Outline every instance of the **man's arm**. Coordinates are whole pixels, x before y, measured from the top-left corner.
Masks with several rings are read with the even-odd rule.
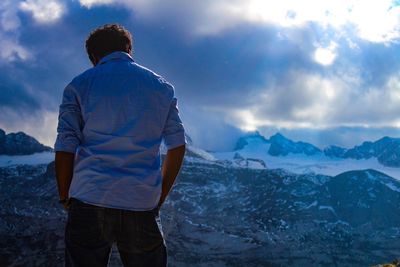
[[[163,204],[171,189],[173,185],[181,167],[185,152],[185,145],[184,145],[168,150],[162,166],[162,191],[159,203],[159,207]]]
[[[179,115],[179,111],[177,103],[177,99],[174,95],[174,89],[172,85],[166,83],[167,87],[171,90],[172,97],[169,108],[163,131],[162,136],[164,143],[167,148],[167,153],[164,159],[162,167],[162,190],[160,198],[158,205],[160,207],[164,202],[172,187],[179,172],[183,159],[185,152],[185,145],[187,142],[185,136],[185,132],[183,124],[181,119]]]
[[[56,151],[55,160],[55,164],[56,178],[58,187],[59,199],[62,200],[67,200],[69,197],[68,193],[70,185],[72,180],[73,172],[74,160],[75,154],[67,152],[60,151]]]
[[[83,121],[76,91],[70,83],[64,90],[63,95],[62,102],[60,106],[59,113],[57,130],[58,134],[54,145],[55,155],[55,160],[56,178],[60,200],[64,200],[64,207],[69,206],[66,201],[69,197],[68,192],[72,180],[75,154],[77,148],[81,142],[82,136]]]

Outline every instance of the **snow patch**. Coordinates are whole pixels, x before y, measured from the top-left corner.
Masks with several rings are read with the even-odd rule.
[[[42,152],[38,153],[35,153],[31,155],[15,155],[11,156],[7,155],[0,155],[0,167],[6,167],[16,165],[23,165],[21,164],[32,165],[45,164],[49,163],[54,160],[55,156],[54,152]]]
[[[235,153],[239,153],[244,158],[256,158],[264,161],[268,169],[283,169],[298,174],[311,174],[311,173],[331,176],[335,176],[344,172],[355,170],[373,169],[400,180],[400,168],[388,167],[383,165],[378,162],[377,158],[362,159],[338,158],[333,158],[320,154],[309,156],[302,154],[290,154],[286,156],[272,156],[268,154],[269,144],[253,142],[248,145],[240,151],[224,152],[217,152],[213,153],[215,158],[221,160],[233,160]]]

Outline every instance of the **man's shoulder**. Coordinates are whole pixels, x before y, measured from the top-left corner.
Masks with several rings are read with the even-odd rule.
[[[138,78],[149,85],[149,88],[152,88],[159,92],[162,92],[163,95],[167,95],[171,97],[174,95],[174,88],[172,84],[165,79],[165,78],[154,71],[146,67],[135,62],[132,62],[128,68],[133,72],[132,77]],[[97,66],[88,69],[78,75],[72,79],[70,83],[76,90],[80,90],[77,88],[84,88],[88,87],[92,80],[96,78],[96,76],[104,74],[104,71],[101,67],[103,66]],[[127,74],[130,72],[128,70]]]
[[[159,85],[160,87],[164,88],[169,91],[172,91],[173,93],[174,88],[172,84],[165,79],[164,77],[152,70],[146,67],[135,62],[134,61],[133,65],[137,70],[139,72],[143,75],[143,77],[149,80],[149,82],[155,83]]]
[[[95,72],[95,70],[93,67],[86,70],[74,77],[70,83],[70,85],[71,85],[76,88],[80,87],[84,84],[89,80],[89,78],[93,76]]]

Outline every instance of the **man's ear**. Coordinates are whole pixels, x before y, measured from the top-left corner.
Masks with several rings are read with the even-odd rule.
[[[89,54],[89,58],[93,65],[94,66],[96,66],[98,64],[99,60],[100,59],[93,54]]]

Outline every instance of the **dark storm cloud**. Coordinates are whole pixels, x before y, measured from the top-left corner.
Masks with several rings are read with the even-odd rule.
[[[123,23],[127,15],[126,10],[118,10],[107,8],[99,8],[91,11],[81,8],[77,3],[71,4],[69,12],[59,21],[55,23],[43,25],[35,23],[30,17],[21,17],[25,26],[20,28],[20,42],[28,49],[32,51],[33,59],[26,62],[21,62],[16,69],[22,79],[28,82],[38,93],[39,98],[46,98],[46,108],[53,110],[57,109],[61,98],[62,90],[71,79],[86,69],[92,67],[87,57],[85,50],[85,41],[89,33],[95,28],[111,21]]]
[[[10,77],[8,77],[2,72],[0,75],[0,109],[3,113],[7,109],[23,113],[31,113],[37,111],[40,107],[41,103],[36,100],[32,93],[30,93],[28,89],[22,85],[20,83],[18,80],[14,80]]]
[[[211,105],[231,107],[236,106],[245,106],[249,104],[250,96],[256,94],[260,88],[284,77],[287,71],[293,68],[300,68],[312,65],[304,50],[309,49],[311,41],[305,42],[300,46],[285,39],[278,39],[279,31],[274,28],[256,27],[252,25],[242,25],[242,26],[222,33],[217,36],[209,36],[186,41],[184,37],[173,31],[156,31],[151,34],[141,32],[148,29],[139,27],[135,34],[137,38],[137,57],[139,61],[152,67],[173,81],[180,94],[185,100],[198,105]]]

